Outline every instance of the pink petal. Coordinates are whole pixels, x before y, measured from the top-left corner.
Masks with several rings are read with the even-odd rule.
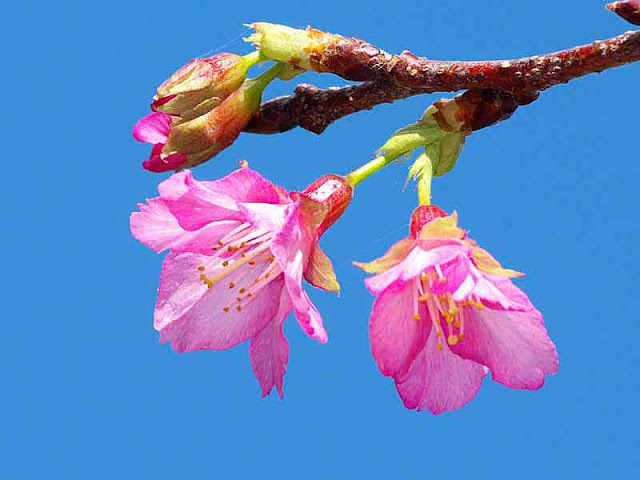
[[[145,160],[142,164],[143,168],[154,173],[161,173],[175,170],[188,161],[187,156],[180,153],[174,153],[163,157],[162,152],[164,144],[157,144],[153,146],[151,154],[148,160]]]
[[[271,320],[278,311],[280,295],[284,286],[282,277],[274,279],[252,298],[239,303],[236,299],[238,289],[251,283],[257,275],[262,273],[255,268],[242,267],[226,276],[209,290],[199,278],[198,266],[204,266],[208,275],[215,274],[218,270],[213,265],[218,261],[207,256],[190,253],[175,254],[171,252],[164,261],[155,313],[155,328],[160,331],[162,341],[167,341],[180,353],[193,350],[206,349],[216,350],[229,348],[254,336]],[[222,308],[227,306],[231,308],[227,313]],[[235,308],[241,304],[241,312]],[[233,282],[236,288],[229,288]]]
[[[259,229],[267,230],[272,232],[276,232],[282,229],[290,209],[290,205],[284,204],[254,203],[239,203],[238,207],[242,213],[244,218],[254,226]]]
[[[175,199],[188,191],[188,183],[192,177],[191,170],[183,170],[183,171],[172,174],[169,178],[165,180],[158,185],[158,190],[161,197]]]
[[[280,193],[280,189],[266,180],[251,169],[244,167],[217,181],[197,181],[190,176],[185,178],[188,189],[180,198],[171,200],[169,204],[171,210],[178,220],[181,226],[187,230],[195,230],[212,221],[224,219],[242,219],[246,216],[241,212],[237,204],[243,202],[261,202],[267,205],[290,201]]]
[[[133,135],[136,140],[143,142],[154,144],[162,144],[166,143],[171,126],[172,123],[170,115],[158,112],[154,112],[144,117],[137,122],[133,130]]]
[[[280,298],[279,308],[274,318],[258,333],[251,339],[250,348],[250,359],[254,373],[260,384],[263,397],[267,396],[275,386],[281,398],[283,398],[283,377],[285,373],[289,355],[289,345],[283,331],[283,321],[291,312],[292,304],[287,291],[283,289]]]
[[[148,204],[138,204],[140,212],[133,212],[130,217],[130,227],[132,235],[141,242],[158,252],[170,248],[173,243],[186,232],[180,226],[165,204],[163,200],[157,198],[148,200]]]
[[[493,380],[512,388],[536,390],[543,385],[545,374],[555,374],[558,369],[558,358],[555,346],[549,338],[540,313],[534,309],[526,312],[493,310],[486,308],[479,310],[472,307],[462,307],[465,309],[464,340],[451,348],[453,352],[462,357],[487,366],[491,371]]]
[[[300,325],[309,336],[323,343],[327,342],[328,336],[324,328],[321,316],[316,308],[302,288],[302,281],[303,273],[310,250],[314,242],[310,234],[304,226],[304,220],[299,216],[300,204],[295,202],[288,208],[287,215],[281,230],[276,234],[271,245],[271,250],[284,272],[286,287],[291,297],[296,317]]]
[[[418,309],[418,301],[417,282],[413,281],[408,283],[398,281],[383,292],[376,298],[372,311],[370,321],[370,338],[373,355],[381,372],[387,376],[395,376],[405,373],[418,354],[424,347],[429,331],[426,326],[430,324],[423,304]],[[413,315],[420,311],[421,320],[416,320]]]
[[[437,351],[437,338],[432,330],[425,347],[411,365],[407,373],[396,379],[396,387],[406,407],[420,411],[426,408],[430,410],[433,414],[437,414],[458,409],[475,397],[486,374],[486,369],[479,364],[461,358],[451,352],[445,342],[441,351]]]
[[[369,278],[365,280],[365,284],[369,291],[374,295],[382,292],[392,283],[398,279],[407,281],[420,275],[426,269],[444,263],[448,262],[465,253],[469,249],[455,240],[445,241],[437,240],[420,240],[417,245],[401,263],[383,273]]]
[[[473,292],[476,295],[482,300],[485,305],[494,310],[505,310],[526,311],[531,310],[533,306],[524,292],[514,285],[511,279],[504,276],[492,274],[488,274],[481,272],[473,267],[478,277]]]

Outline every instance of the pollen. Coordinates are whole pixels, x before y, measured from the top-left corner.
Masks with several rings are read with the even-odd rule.
[[[413,315],[413,319],[417,321],[421,319],[421,318],[420,314],[417,313]]]
[[[236,308],[236,309],[238,312],[242,311],[242,306],[240,305],[239,304]]]
[[[211,249],[213,251],[217,251],[218,249],[218,247],[216,246],[212,246]]]
[[[477,304],[475,305],[478,310],[482,310],[484,307],[484,305],[479,301],[475,303]]]
[[[219,240],[218,243],[219,246],[224,246],[224,243],[223,242]]]
[[[265,276],[265,278],[269,278],[270,274],[271,273],[266,273]]]
[[[235,298],[238,300],[236,301],[241,302],[243,298],[242,296],[239,296]]]
[[[437,349],[438,351],[442,351],[443,349],[443,345],[442,341],[438,341],[437,345]]]
[[[206,280],[207,277],[206,276],[204,273],[202,273],[199,275],[199,279],[203,281]]]
[[[234,247],[230,245],[227,247],[227,251],[231,253],[232,252],[234,251]]]
[[[248,294],[247,292],[247,296],[250,298],[253,297],[253,293],[249,292]]]
[[[260,281],[260,277],[256,277],[255,280],[256,284],[257,283]]]
[[[222,262],[222,265],[225,267],[229,265],[229,261],[227,260],[226,260]]]
[[[229,312],[230,308],[231,307],[223,307],[223,311],[225,312]]]
[[[246,289],[244,287],[239,289],[239,293],[241,294],[245,293]]]
[[[456,345],[458,342],[458,336],[454,335],[449,335],[448,339],[447,340],[449,345]]]
[[[252,260],[251,260],[247,263],[252,266],[256,264],[256,262]]]
[[[269,262],[273,262],[275,259],[276,258],[272,255],[271,254],[268,258]]]
[[[236,284],[234,282],[230,282],[229,287],[231,289],[233,289],[234,288]]]

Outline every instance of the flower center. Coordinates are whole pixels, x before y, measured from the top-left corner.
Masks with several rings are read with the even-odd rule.
[[[433,290],[434,285],[447,281],[439,265],[423,271],[417,281],[417,295],[414,307],[414,320],[420,320],[419,305],[422,304],[426,307],[438,340],[437,347],[439,351],[443,351],[443,338],[446,338],[447,343],[452,346],[462,341],[465,337],[465,317],[468,317],[468,310],[465,315],[465,307],[474,307],[480,311],[484,306],[478,297],[471,295],[463,301],[457,301],[453,299],[451,292],[435,294]]]
[[[197,267],[199,278],[209,289],[228,278],[231,273],[239,271],[241,267],[245,267],[244,271],[240,271],[240,275],[234,275],[235,281],[229,281],[228,287],[231,291],[237,288],[236,304],[224,306],[222,310],[227,313],[233,309],[239,312],[251,302],[261,290],[282,273],[282,269],[269,249],[272,238],[271,232],[263,229],[258,229],[245,222],[221,238],[211,249],[214,253],[207,267],[203,265]],[[211,275],[206,273],[208,269],[212,271]]]

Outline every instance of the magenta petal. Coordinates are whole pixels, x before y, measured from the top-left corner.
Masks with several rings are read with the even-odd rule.
[[[154,173],[162,173],[174,170],[186,163],[187,159],[186,155],[179,153],[175,153],[165,156],[162,155],[162,150],[165,144],[156,144],[152,149],[150,157],[142,163],[143,168]]]
[[[251,283],[257,272],[249,267],[239,269],[231,273],[209,290],[199,279],[199,266],[205,266],[207,272],[212,269],[216,260],[203,255],[188,253],[176,254],[170,253],[164,261],[155,313],[155,328],[160,331],[162,341],[168,341],[180,353],[193,350],[208,349],[218,350],[232,347],[256,335],[274,317],[278,310],[280,297],[284,284],[282,277],[273,280],[251,299],[242,303],[241,311],[237,310],[237,290],[228,287],[232,283],[239,287]],[[227,306],[232,307],[226,313],[222,308]]]
[[[381,372],[387,376],[395,376],[405,373],[418,354],[424,347],[429,331],[426,326],[431,324],[429,318],[414,319],[414,314],[418,312],[417,305],[418,295],[416,281],[407,283],[401,282],[394,284],[377,297],[372,310],[370,322],[370,338],[373,355]],[[426,309],[422,308],[422,314],[426,316]]]
[[[406,373],[396,379],[396,387],[406,407],[420,411],[426,408],[434,414],[438,414],[458,409],[474,398],[477,393],[486,374],[486,368],[472,361],[463,359],[452,353],[446,344],[440,352],[437,348],[437,339],[434,331],[432,331],[425,347],[419,354]]]
[[[314,241],[304,225],[300,215],[300,203],[294,203],[288,208],[287,215],[281,230],[277,233],[271,245],[271,250],[284,272],[286,288],[291,297],[296,317],[300,325],[309,336],[323,343],[327,342],[328,336],[323,324],[322,319],[317,309],[302,288],[303,271],[312,245]]]
[[[136,140],[147,143],[156,144],[162,144],[166,143],[171,126],[171,116],[167,114],[158,112],[154,112],[144,117],[137,122],[133,130],[133,135]]]
[[[251,339],[250,348],[250,359],[254,373],[260,384],[263,397],[267,396],[275,385],[280,397],[283,398],[283,378],[286,371],[289,354],[289,345],[283,331],[283,322],[293,308],[287,291],[283,290],[280,297],[279,309],[274,318],[258,333]]]
[[[543,385],[545,374],[555,374],[558,369],[558,357],[555,346],[550,340],[540,312],[534,309],[526,312],[492,310],[488,308],[477,310],[472,307],[465,307],[465,339],[451,348],[453,352],[462,357],[487,366],[491,371],[493,380],[512,388],[536,390]]]

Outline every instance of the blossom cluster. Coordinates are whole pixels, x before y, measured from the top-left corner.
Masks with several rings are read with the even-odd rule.
[[[352,201],[356,185],[370,174],[421,145],[426,148],[410,173],[420,181],[420,204],[411,215],[408,237],[394,244],[380,259],[354,265],[373,275],[364,282],[374,299],[368,328],[373,356],[382,374],[392,378],[406,408],[442,413],[460,408],[475,396],[485,376],[512,389],[540,389],[546,376],[558,372],[558,356],[540,313],[511,279],[523,274],[502,267],[496,259],[475,243],[459,225],[456,212],[449,214],[430,203],[430,179],[451,169],[464,141],[464,135],[444,132],[433,119],[433,106],[419,123],[398,131],[383,147],[380,157],[348,175],[323,175],[301,192],[290,192],[263,177],[245,162],[229,175],[214,181],[196,181],[190,168],[211,158],[233,143],[258,110],[265,86],[275,78],[288,76],[281,62],[256,79],[247,79],[248,69],[261,59],[260,55],[239,56],[226,53],[188,63],[160,86],[151,106],[153,112],[135,125],[134,138],[154,145],[143,167],[153,172],[178,171],[158,185],[159,195],[142,203],[129,219],[133,236],[157,252],[168,251],[163,263],[153,323],[161,339],[180,353],[196,350],[224,350],[249,340],[251,365],[264,397],[275,388],[281,397],[290,352],[282,324],[292,311],[304,333],[323,344],[329,339],[320,313],[307,294],[303,283],[334,293],[340,289],[330,258],[320,248],[319,239],[342,215]]]

